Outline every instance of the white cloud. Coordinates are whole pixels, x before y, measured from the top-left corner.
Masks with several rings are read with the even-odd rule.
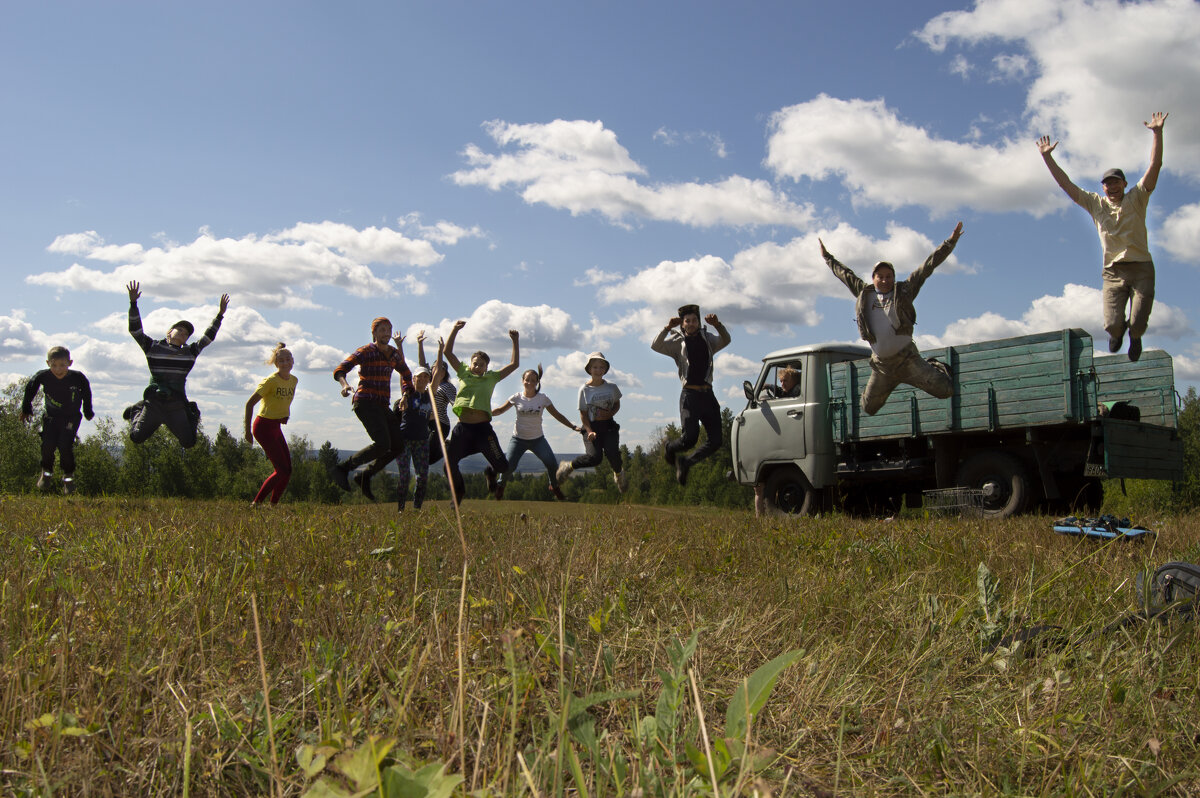
[[[1049,178],[1032,141],[1007,140],[996,146],[942,139],[924,128],[905,121],[882,100],[842,100],[822,94],[810,101],[782,109],[771,117],[766,164],[783,178],[821,180],[836,176],[845,183],[855,204],[871,204],[894,208],[921,204],[942,216],[962,207],[985,211],[1026,211],[1040,215],[1061,207],[1067,202]]]
[[[849,291],[835,278],[820,256],[819,237],[839,260],[861,274],[867,274],[876,261],[887,260],[894,263],[901,278],[922,263],[937,245],[924,235],[901,225],[889,224],[886,239],[873,239],[844,223],[833,230],[809,234],[782,244],[767,242],[736,253],[730,261],[710,255],[684,261],[664,261],[620,281],[600,287],[599,295],[606,304],[625,303],[641,306],[641,313],[623,318],[621,328],[632,329],[648,339],[654,336],[683,300],[700,303],[702,313],[716,312],[724,324],[764,325],[786,335],[790,325],[815,326],[822,319],[815,306],[819,298],[832,296],[846,299],[848,320],[851,315]],[[953,255],[938,271],[950,274],[963,269]]]
[[[1059,296],[1046,295],[1034,300],[1019,319],[1008,319],[991,311],[978,316],[961,319],[948,325],[942,335],[916,335],[920,347],[932,347],[961,344],[1070,328],[1086,329],[1100,345],[1107,345],[1107,334],[1103,328],[1100,289],[1076,284],[1066,284]],[[1178,308],[1156,300],[1146,335],[1179,340],[1192,334],[1185,314]]]
[[[761,361],[753,360],[737,354],[721,352],[714,359],[714,365],[717,372],[730,378],[735,377],[745,377],[758,374],[761,369]]]
[[[1044,133],[1063,141],[1055,157],[1079,185],[1091,185],[1103,169],[1122,164],[1127,173],[1139,173],[1148,163],[1151,139],[1141,123],[1157,110],[1184,112],[1200,104],[1200,6],[1191,0],[1153,0],[1124,4],[1109,0],[1053,0],[1032,4],[1024,0],[978,0],[972,10],[948,12],[935,17],[914,35],[937,53],[957,44],[976,51],[986,44],[1006,49],[991,56],[989,80],[1028,82],[1025,115],[995,128],[1008,132],[985,141],[976,127],[957,140],[906,119],[882,99],[842,99],[825,96],[779,110],[772,116],[766,164],[783,178],[843,181],[854,203],[887,207],[924,206],[941,216],[961,207],[990,212],[1024,211],[1039,216],[1069,204],[1048,176],[1033,142]],[[1167,122],[1164,168],[1200,177],[1200,127]],[[967,80],[977,69],[962,52],[951,53],[949,70]]]
[[[516,305],[496,300],[489,300],[475,309],[465,320],[466,324],[456,337],[455,354],[460,357],[472,350],[485,349],[494,362],[506,362],[512,343],[507,331],[514,329],[518,331],[521,351],[561,348],[573,348],[579,344],[582,334],[565,310],[547,305],[529,306]],[[426,331],[427,358],[431,359],[436,355],[437,337],[448,337],[456,319],[444,319],[437,323],[413,322],[406,329],[406,351],[415,359],[416,336],[422,330]]]
[[[431,225],[422,224],[420,213],[412,213],[398,220],[402,226],[416,230],[422,239],[443,245],[454,245],[464,238],[481,238],[485,237],[483,230],[479,226],[466,227],[447,221],[441,220]]]
[[[495,120],[485,127],[498,146],[512,151],[490,154],[471,144],[463,154],[470,167],[450,176],[459,185],[481,185],[495,191],[510,187],[518,188],[524,201],[570,211],[574,215],[597,213],[618,224],[639,220],[671,221],[699,227],[719,225],[766,225],[807,226],[813,217],[811,207],[797,205],[765,181],[733,176],[714,183],[686,183],[643,185],[634,179],[647,173],[617,141],[617,136],[600,122],[556,120],[547,124],[513,124]],[[723,158],[724,146],[717,137],[708,139]],[[668,141],[673,134],[662,130],[660,137]]]
[[[988,80],[994,82],[1013,81],[1025,78],[1030,73],[1031,65],[1029,58],[1020,54],[1002,54],[993,58],[994,73]]]
[[[44,352],[45,337],[41,334],[29,323],[13,316],[0,316],[0,361],[21,357],[33,357]]]
[[[1158,239],[1164,249],[1181,261],[1195,263],[1200,260],[1200,202],[1179,207],[1163,222]]]
[[[313,308],[312,293],[317,286],[332,285],[358,296],[391,296],[401,291],[417,296],[427,293],[427,285],[412,272],[391,278],[376,275],[370,265],[423,269],[444,259],[429,240],[450,243],[475,232],[443,222],[425,230],[431,240],[410,238],[393,229],[370,227],[361,230],[329,221],[317,223],[300,223],[289,229],[260,237],[218,238],[205,229],[190,244],[164,243],[147,249],[136,243],[109,246],[95,231],[58,236],[48,247],[49,251],[117,265],[111,271],[74,264],[61,271],[26,276],[27,283],[67,290],[124,293],[127,281],[139,280],[143,295],[161,300],[188,300],[200,295],[230,292],[236,302],[260,307]]]
[[[1028,58],[1027,73],[1036,75],[1026,99],[1031,134],[1026,146],[1031,147],[1034,136],[1044,133],[1063,140],[1064,147],[1055,153],[1071,174],[1096,175],[1106,167],[1124,163],[1126,172],[1138,172],[1149,161],[1150,137],[1141,124],[1156,110],[1183,112],[1200,104],[1200,49],[1194,45],[1200,34],[1200,5],[1190,0],[1152,0],[1125,4],[1108,0],[1046,0],[1034,4],[1023,0],[978,0],[972,10],[945,12],[930,21],[915,35],[937,53],[957,43],[973,48],[986,43],[1017,44]],[[1165,168],[1200,176],[1200,128],[1169,123],[1166,130]]]

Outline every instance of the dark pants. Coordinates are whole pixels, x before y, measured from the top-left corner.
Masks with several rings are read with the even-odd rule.
[[[623,467],[619,446],[619,424],[613,420],[597,421],[590,422],[591,428],[596,434],[595,440],[589,440],[588,436],[584,433],[585,454],[574,459],[571,465],[577,469],[597,466],[606,457],[615,474],[620,473]]]
[[[43,419],[41,434],[41,466],[44,473],[53,473],[55,452],[59,453],[60,463],[64,475],[73,475],[76,467],[75,458],[73,449],[80,418],[46,415]]]
[[[393,441],[398,443],[401,438],[398,419],[384,403],[364,401],[354,404],[353,411],[359,419],[372,442],[347,459],[341,466],[349,472],[368,462],[383,461],[380,470],[394,457],[392,449]]]
[[[191,448],[197,440],[196,424],[189,409],[189,403],[185,398],[148,398],[139,403],[131,421],[130,438],[135,445],[145,441],[164,423],[184,448]]]
[[[431,465],[440,461],[443,456],[442,444],[449,439],[439,435],[437,427],[431,427],[428,439],[429,459],[429,464]]]
[[[706,435],[706,442],[692,453],[688,459],[690,463],[695,463],[710,455],[720,447],[722,441],[720,404],[711,390],[695,390],[683,388],[680,397],[680,412],[682,436],[678,439],[667,444],[667,449],[676,454],[686,451],[696,444],[702,424]]]
[[[447,444],[448,460],[455,493],[459,500],[463,498],[465,486],[459,467],[459,462],[465,457],[475,453],[482,453],[489,464],[497,474],[504,474],[508,469],[508,463],[490,422],[486,421],[469,424],[460,421],[454,426]]]

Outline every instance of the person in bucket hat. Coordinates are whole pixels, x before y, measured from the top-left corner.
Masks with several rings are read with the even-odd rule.
[[[560,483],[569,477],[575,469],[593,467],[606,458],[614,473],[614,480],[619,492],[624,493],[628,486],[628,477],[624,470],[619,447],[619,425],[614,418],[620,408],[621,391],[615,383],[606,381],[604,377],[610,369],[610,364],[602,352],[596,351],[588,355],[584,369],[590,378],[580,389],[578,402],[585,453],[571,461],[561,462],[556,475]]]

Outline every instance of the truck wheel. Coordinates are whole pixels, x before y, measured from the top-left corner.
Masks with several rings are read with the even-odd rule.
[[[808,484],[799,469],[789,467],[774,470],[764,483],[764,497],[770,509],[784,514],[808,516],[815,515],[819,504],[816,493]]]
[[[1005,518],[1018,514],[1024,510],[1029,500],[1030,486],[1026,469],[1016,457],[1002,452],[978,452],[968,457],[959,468],[955,480],[957,485],[983,491],[983,515],[988,518]]]

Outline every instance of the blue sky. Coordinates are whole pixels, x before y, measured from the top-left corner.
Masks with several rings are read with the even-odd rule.
[[[680,303],[697,302],[728,324],[734,341],[717,359],[717,392],[736,412],[763,353],[792,344],[855,339],[851,297],[822,264],[816,239],[864,275],[881,258],[908,273],[962,220],[964,238],[918,297],[918,343],[929,347],[1075,326],[1100,339],[1100,246],[1089,218],[1056,188],[1034,144],[1041,133],[1060,139],[1057,158],[1078,185],[1093,191],[1109,165],[1142,175],[1152,142],[1141,122],[1167,110],[1164,168],[1151,202],[1151,239],[1160,290],[1145,344],[1171,352],[1181,390],[1200,382],[1196,265],[1200,259],[1200,126],[1200,4],[1178,0],[1137,3],[1005,0],[950,3],[657,2],[51,3],[7,2],[0,37],[0,186],[0,268],[8,293],[0,302],[0,381],[7,383],[40,369],[48,346],[65,344],[92,382],[99,413],[115,417],[146,385],[145,359],[125,331],[127,280],[140,280],[146,331],[158,338],[181,315],[204,329],[223,291],[233,296],[225,324],[188,381],[211,435],[221,421],[235,428],[273,342],[283,340],[295,351],[301,383],[288,432],[354,449],[366,439],[330,374],[345,353],[368,340],[370,319],[385,314],[401,329],[447,332],[455,319],[468,319],[458,351],[482,348],[507,363],[509,327],[522,331],[522,366],[546,365],[545,391],[565,413],[573,410],[587,352],[603,350],[626,397],[619,418],[627,444],[643,443],[677,415],[678,385],[671,361],[650,351],[648,342]],[[579,440],[551,420],[545,428],[556,450],[578,451]],[[496,405],[520,386],[516,375],[496,389]],[[511,415],[495,422],[502,439],[511,432]]]

